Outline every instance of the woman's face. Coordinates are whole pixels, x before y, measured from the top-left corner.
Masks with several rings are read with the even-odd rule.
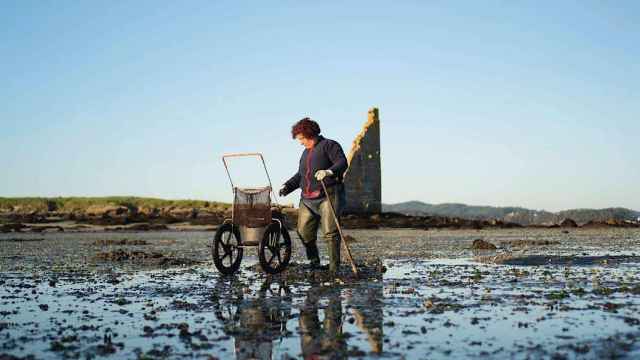
[[[296,141],[297,139],[299,143],[307,149],[309,149],[313,147],[314,145],[314,139],[311,139],[304,137],[304,135],[300,133],[299,132],[296,136]]]

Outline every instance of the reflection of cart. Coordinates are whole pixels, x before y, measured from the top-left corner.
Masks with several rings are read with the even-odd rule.
[[[268,273],[277,273],[287,268],[291,255],[291,240],[285,224],[284,214],[282,214],[278,207],[272,208],[271,201],[272,186],[268,171],[262,153],[238,153],[224,155],[222,159],[231,184],[234,196],[231,219],[226,219],[216,232],[212,246],[212,255],[215,266],[222,274],[232,274],[239,269],[243,254],[243,247],[258,246],[258,255],[261,266]],[[259,157],[262,162],[270,186],[254,188],[240,188],[233,185],[226,158],[235,157],[253,157]]]
[[[214,314],[222,324],[222,328],[226,334],[233,337],[235,342],[235,359],[275,359],[274,352],[291,333],[287,328],[287,323],[291,317],[292,307],[292,295],[290,290],[284,283],[278,282],[271,283],[268,277],[258,291],[250,295],[244,293],[242,285],[235,279],[229,282],[217,280],[212,298]]]

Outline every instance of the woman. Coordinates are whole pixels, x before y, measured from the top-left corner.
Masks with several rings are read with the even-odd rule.
[[[301,156],[297,173],[290,178],[281,188],[279,194],[284,197],[298,188],[302,189],[298,215],[297,232],[306,249],[306,253],[312,269],[327,269],[320,265],[318,248],[316,243],[318,227],[322,229],[323,236],[329,248],[329,271],[335,274],[338,270],[340,263],[340,238],[336,222],[332,214],[331,203],[335,208],[335,212],[338,217],[345,202],[344,186],[342,182],[343,175],[348,166],[347,160],[340,144],[321,135],[318,123],[308,118],[304,118],[293,125],[291,135],[305,148]],[[327,194],[324,193],[321,181],[325,183]]]

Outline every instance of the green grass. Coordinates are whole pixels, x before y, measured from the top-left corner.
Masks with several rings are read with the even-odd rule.
[[[123,206],[131,208],[157,208],[174,206],[180,207],[210,208],[213,210],[220,210],[228,208],[230,204],[226,203],[206,201],[202,200],[170,200],[164,199],[124,196],[114,196],[110,197],[54,197],[50,198],[36,197],[8,198],[0,197],[0,209],[10,210],[16,207],[26,210],[33,211],[57,211],[62,212],[81,211],[85,210],[91,206]]]

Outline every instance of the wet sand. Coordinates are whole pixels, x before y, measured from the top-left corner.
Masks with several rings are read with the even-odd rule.
[[[364,279],[354,280],[346,263],[337,279],[314,275],[296,264],[303,261],[302,248],[294,232],[294,263],[286,275],[269,277],[259,271],[254,248],[245,253],[241,273],[224,278],[213,267],[208,246],[212,233],[202,232],[0,234],[0,359],[24,358],[90,358],[94,357],[131,358],[297,358],[315,355],[327,358],[449,358],[472,357],[495,358],[632,358],[640,356],[640,273],[638,266],[640,251],[640,229],[615,229],[387,230],[347,230],[355,240],[349,244],[358,262],[372,264],[379,258],[383,264]],[[482,239],[498,246],[496,251],[475,251],[470,247],[474,239]],[[321,254],[327,254],[321,242]]]

